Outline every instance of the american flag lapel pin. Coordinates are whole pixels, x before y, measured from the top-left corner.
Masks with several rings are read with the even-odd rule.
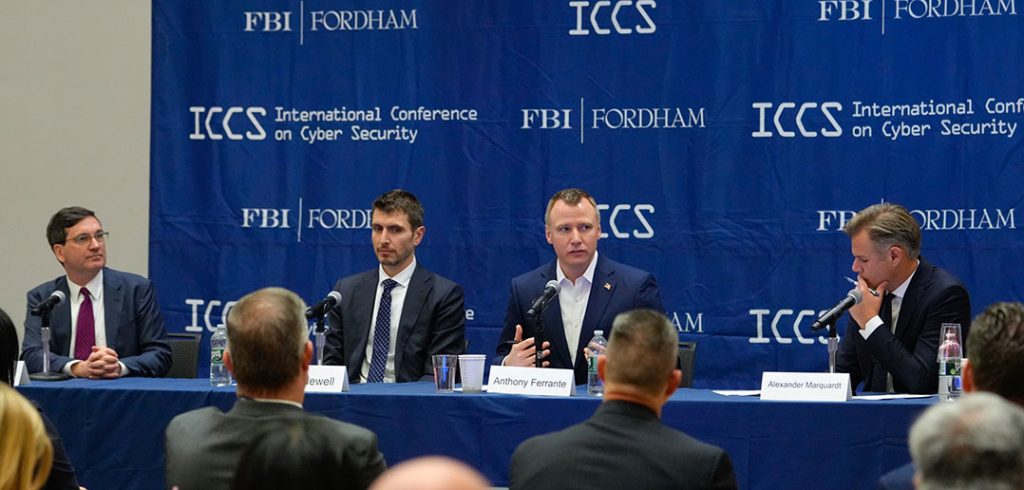
[[[610,283],[606,282],[603,286],[604,288],[605,289],[609,291],[612,289],[612,285]]]

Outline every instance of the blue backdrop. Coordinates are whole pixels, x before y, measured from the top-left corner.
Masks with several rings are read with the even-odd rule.
[[[584,187],[601,203],[601,254],[654,272],[681,339],[698,341],[695,387],[756,388],[764,370],[826,370],[826,344],[808,325],[847,292],[852,259],[842,225],[857,210],[882,200],[905,204],[923,225],[923,256],[960,277],[970,291],[975,313],[992,301],[1024,298],[1019,205],[1024,194],[1021,135],[1024,118],[1024,30],[1014,0],[593,1],[223,1],[153,0],[153,29],[150,269],[170,331],[211,332],[233,300],[263,285],[285,285],[311,302],[323,297],[338,277],[375,267],[369,231],[369,203],[382,192],[399,186],[418,194],[426,209],[426,237],[416,254],[421,264],[465,286],[470,351],[493,354],[511,278],[554,257],[543,236],[543,213],[549,195],[564,187]]]

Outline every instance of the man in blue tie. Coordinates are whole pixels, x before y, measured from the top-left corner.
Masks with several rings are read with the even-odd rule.
[[[463,290],[459,285],[427,270],[416,262],[415,250],[425,235],[422,206],[413,194],[397,188],[384,194],[374,200],[372,216],[372,242],[379,264],[378,268],[340,279],[333,288],[341,293],[342,299],[328,314],[329,328],[325,348],[325,364],[346,365],[351,382],[404,382],[417,381],[432,373],[432,354],[460,354],[464,351],[465,335]]]
[[[66,273],[27,292],[27,311],[45,300],[56,291],[61,291],[68,299],[55,307],[50,314],[52,337],[50,345],[50,371],[83,378],[102,379],[130,376],[162,377],[170,368],[171,356],[163,320],[152,283],[141,276],[106,268],[106,239],[108,235],[93,211],[80,207],[66,207],[53,215],[47,227],[47,237],[52,251]],[[40,335],[41,319],[26,312],[25,337],[21,356],[30,372],[41,372],[43,368],[43,354]]]

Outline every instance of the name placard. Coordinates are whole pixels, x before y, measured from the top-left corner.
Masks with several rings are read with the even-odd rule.
[[[346,392],[350,390],[346,366],[309,365],[309,377],[304,391],[307,393],[337,393]]]
[[[765,400],[794,401],[847,401],[852,397],[849,373],[771,372],[763,372],[760,399]]]
[[[16,368],[14,380],[14,387],[26,385],[30,384],[30,379],[29,375],[25,366],[25,361],[18,361],[16,364]]]
[[[493,393],[517,394],[551,396],[571,396],[575,389],[574,382],[574,371],[570,369],[536,368],[499,366],[492,366],[490,372],[487,391]]]

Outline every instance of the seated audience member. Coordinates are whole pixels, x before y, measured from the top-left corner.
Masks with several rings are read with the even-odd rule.
[[[57,290],[68,298],[51,311],[50,371],[82,378],[105,379],[127,376],[161,377],[170,369],[171,355],[163,320],[152,283],[140,276],[107,268],[105,241],[109,234],[92,211],[81,207],[68,207],[60,210],[51,217],[46,231],[51,250],[66,273],[27,292],[27,311],[48,298]],[[41,340],[41,318],[27,313],[25,319],[25,334],[22,356],[30,373],[43,372],[43,348]]]
[[[429,456],[413,459],[399,464],[385,472],[373,485],[370,490],[484,490],[489,488],[489,483],[479,472],[467,465],[454,459],[437,456]]]
[[[555,433],[533,437],[520,445],[512,457],[510,472],[510,489],[538,490],[642,488],[646,490],[669,489],[738,488],[729,456],[722,449],[702,442],[664,425],[660,419],[662,407],[678,386],[682,372],[676,368],[678,333],[664,314],[651,310],[634,310],[618,315],[614,320],[611,337],[604,355],[598,357],[599,375],[605,384],[604,401],[589,420]]]
[[[319,425],[304,418],[297,418],[283,423],[274,430],[265,432],[251,443],[242,454],[231,486],[232,490],[283,489],[290,488],[336,490],[352,488],[353,475],[347,474],[344,460],[346,456],[342,446],[338,446],[329,434],[321,431]]]
[[[980,392],[966,395],[955,403],[940,403],[929,408],[912,426],[909,441],[911,454],[916,467],[915,483],[917,490],[953,489],[1019,490],[1024,487],[1024,410],[994,394]]]
[[[36,406],[53,449],[52,466],[44,490],[58,490],[65,489],[74,490],[79,488],[75,473],[63,446],[60,436],[53,424],[45,414]],[[18,342],[14,324],[6,313],[0,308],[0,379],[2,383],[13,387],[18,351]],[[0,457],[0,462],[5,461]]]
[[[52,456],[52,449],[41,419],[35,408],[23,397],[12,388],[4,384],[0,384],[0,490],[38,490],[45,483],[50,471]]]
[[[979,391],[991,392],[1024,407],[1024,358],[1024,304],[1017,302],[999,302],[991,305],[972,322],[971,333],[967,340],[969,359],[965,359],[962,369],[963,390],[968,393]],[[879,488],[885,490],[905,490],[913,488],[912,480],[915,472],[912,464],[907,464],[883,476],[879,482]]]
[[[166,482],[168,488],[176,486],[181,490],[216,490],[229,489],[242,453],[253,440],[266,433],[287,432],[287,427],[300,421],[305,425],[304,431],[319,433],[334,454],[334,461],[343,462],[338,469],[346,478],[346,488],[365,489],[386,468],[383,456],[378,449],[376,435],[364,428],[304,412],[302,406],[312,352],[304,316],[305,304],[296,294],[281,288],[266,288],[244,296],[229,312],[227,322],[228,347],[224,355],[224,363],[237,381],[238,400],[229,412],[224,413],[215,407],[202,408],[175,417],[166,428]]]

